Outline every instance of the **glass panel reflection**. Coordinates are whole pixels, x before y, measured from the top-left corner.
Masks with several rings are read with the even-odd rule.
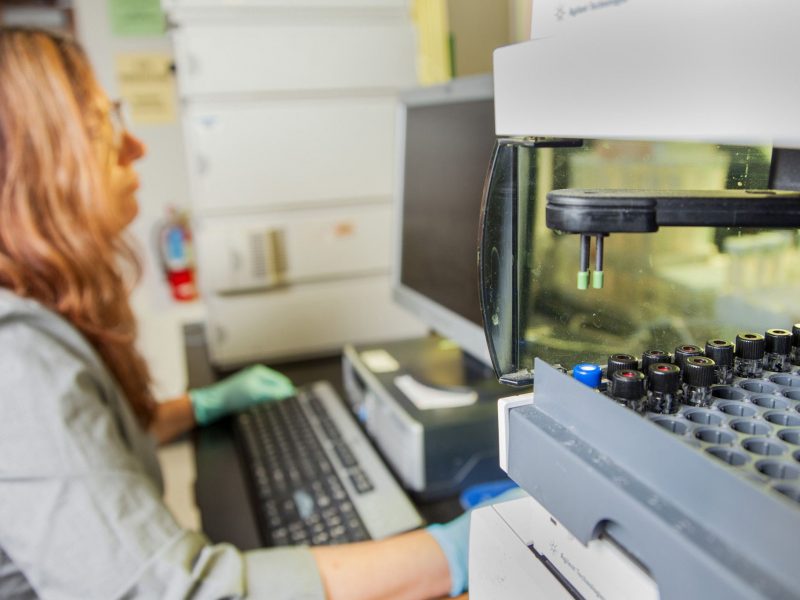
[[[645,349],[662,349],[672,353],[676,345],[689,343],[703,346],[708,338],[734,338],[737,331],[749,330],[761,332],[770,327],[790,328],[800,317],[796,300],[800,273],[797,230],[756,230],[729,228],[662,228],[654,234],[611,234],[605,241],[605,288],[576,290],[579,236],[554,232],[545,227],[546,192],[563,188],[612,188],[678,190],[754,189],[767,188],[770,148],[692,144],[594,141],[577,148],[524,148],[519,149],[519,238],[517,254],[519,262],[519,346],[521,367],[532,368],[534,356],[569,367],[579,362],[594,361],[604,363],[610,353],[625,352],[640,355]]]

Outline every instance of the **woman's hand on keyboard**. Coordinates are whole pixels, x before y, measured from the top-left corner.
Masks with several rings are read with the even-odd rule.
[[[238,412],[260,402],[280,400],[295,395],[295,387],[286,376],[263,365],[254,365],[207,387],[190,390],[188,394],[190,398],[196,422],[200,425],[207,425],[228,414]]]

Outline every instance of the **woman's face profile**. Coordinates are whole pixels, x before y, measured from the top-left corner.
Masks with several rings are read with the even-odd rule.
[[[106,165],[109,194],[109,200],[115,221],[114,225],[120,232],[132,222],[138,213],[137,192],[140,184],[138,175],[133,164],[145,155],[146,148],[142,141],[137,138],[128,131],[120,114],[121,106],[110,101],[103,93],[99,92],[97,103],[101,117],[98,139],[101,154],[101,164]]]

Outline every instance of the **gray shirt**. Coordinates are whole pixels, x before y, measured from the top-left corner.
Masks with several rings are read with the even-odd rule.
[[[325,597],[314,559],[306,547],[241,552],[229,544],[211,545],[202,534],[180,529],[161,500],[161,479],[152,439],[140,428],[118,386],[96,353],[74,327],[34,301],[22,299],[5,290],[0,290],[0,598],[187,598],[198,599],[255,597],[311,599]]]

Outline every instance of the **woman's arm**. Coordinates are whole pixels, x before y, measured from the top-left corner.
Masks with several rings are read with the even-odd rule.
[[[178,437],[196,426],[195,415],[188,393],[178,398],[168,400],[158,403],[150,428],[150,432],[161,445]]]
[[[419,530],[384,540],[343,545],[314,547],[311,551],[317,563],[328,599],[335,600],[404,599],[442,598],[448,595],[451,585],[447,559],[434,538],[426,530]]]

